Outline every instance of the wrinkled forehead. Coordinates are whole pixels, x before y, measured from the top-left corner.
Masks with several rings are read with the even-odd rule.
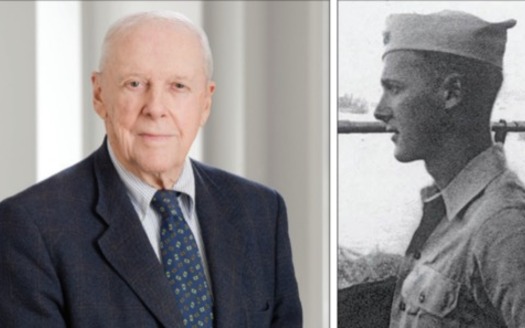
[[[199,40],[197,33],[180,23],[160,20],[145,20],[129,26],[124,26],[116,31],[109,37],[109,46],[117,47],[131,43],[153,41],[163,42],[167,46],[177,46],[182,47],[186,46],[191,47],[200,47]]]
[[[197,33],[181,23],[170,21],[155,19],[157,20],[149,19],[122,26],[108,34],[106,42],[105,64],[110,64],[115,62],[132,56],[137,53],[150,51],[155,52],[169,52],[176,53],[187,52],[195,59],[202,59],[202,65],[205,70],[205,55],[201,45],[199,37]]]

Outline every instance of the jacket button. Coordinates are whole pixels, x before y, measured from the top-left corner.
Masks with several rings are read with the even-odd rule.
[[[399,307],[400,311],[405,311],[406,309],[406,304],[404,302],[400,302]]]
[[[425,294],[423,293],[422,292],[419,296],[419,300],[422,304],[425,300]]]
[[[421,253],[418,251],[416,251],[413,256],[415,258],[413,259],[419,260],[421,257]]]

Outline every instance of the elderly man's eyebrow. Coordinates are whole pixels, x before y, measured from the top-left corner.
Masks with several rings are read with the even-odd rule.
[[[134,77],[147,78],[146,74],[141,73],[133,71],[124,71],[124,72],[118,75],[118,77],[120,80],[124,80],[130,78],[130,77]]]
[[[171,77],[172,80],[182,80],[186,81],[191,80],[191,77],[189,75],[177,74]]]
[[[148,79],[150,78],[149,74],[132,71],[128,71],[130,72],[125,72],[119,75],[118,79],[122,81],[131,78],[135,78]],[[192,77],[188,74],[176,74],[168,77],[166,79],[171,81],[172,80],[182,80],[187,81],[192,79]]]

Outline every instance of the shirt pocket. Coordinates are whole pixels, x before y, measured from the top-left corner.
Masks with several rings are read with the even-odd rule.
[[[443,319],[454,310],[457,306],[460,287],[459,283],[447,277],[426,265],[420,265],[415,267],[413,271],[408,275],[403,284],[401,294],[406,303],[406,310],[408,314],[423,316],[427,314]]]

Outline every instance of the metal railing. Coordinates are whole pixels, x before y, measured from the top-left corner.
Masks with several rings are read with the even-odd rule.
[[[338,120],[338,134],[361,133],[387,133],[386,126],[384,123],[378,121],[374,122],[370,121],[366,122],[342,120]],[[491,122],[491,130],[495,132],[494,139],[497,142],[504,142],[508,132],[525,132],[525,121],[517,121],[507,122],[503,119],[498,122]]]

